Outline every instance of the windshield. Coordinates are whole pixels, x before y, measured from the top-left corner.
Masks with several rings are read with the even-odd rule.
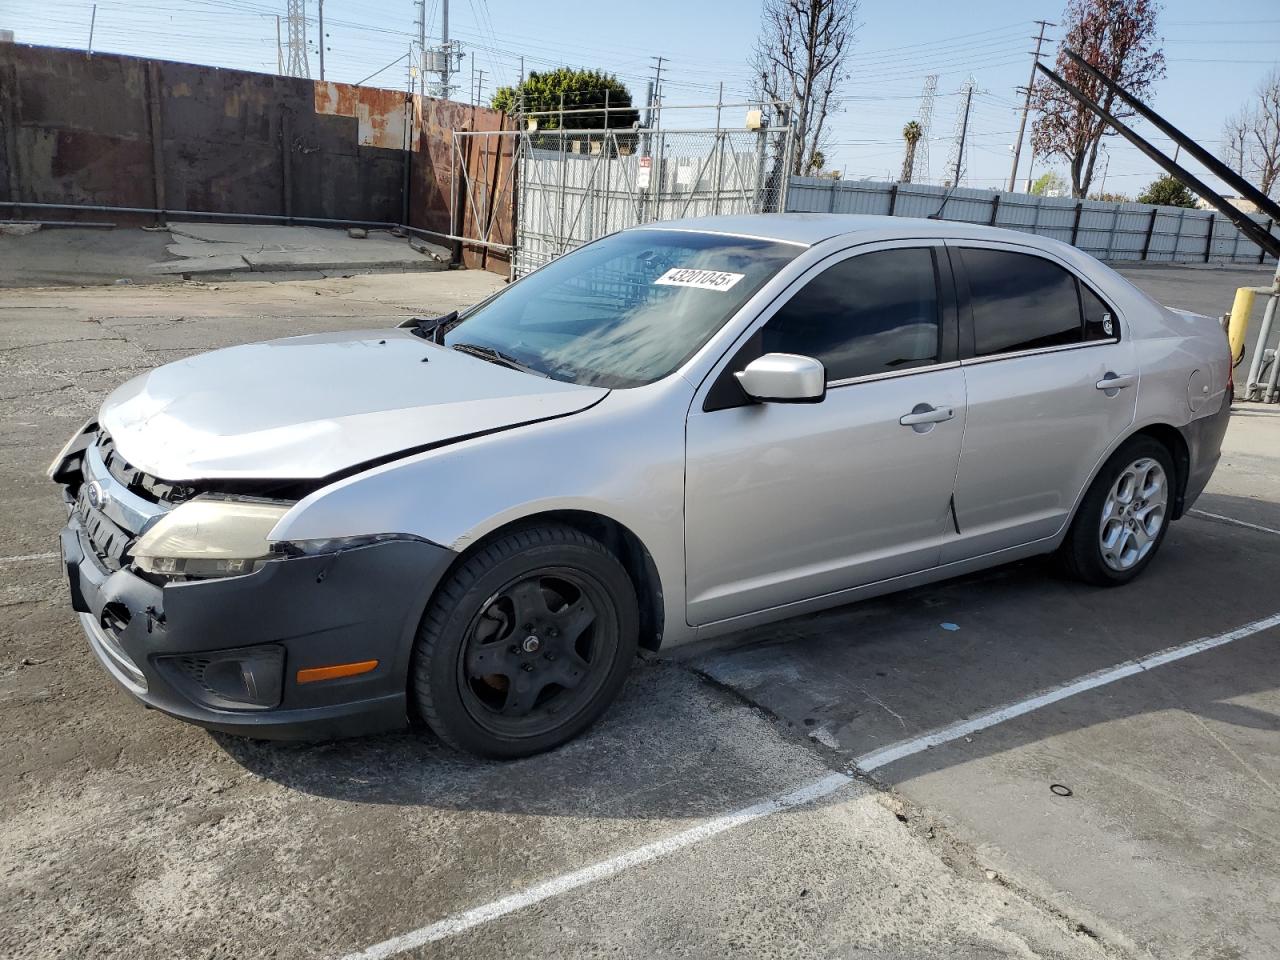
[[[445,334],[445,344],[475,353],[494,352],[530,370],[559,380],[613,388],[640,386],[669,375],[710,338],[768,279],[801,251],[801,247],[764,240],[665,230],[632,230],[610,236],[557,259],[508,290],[475,308]]]

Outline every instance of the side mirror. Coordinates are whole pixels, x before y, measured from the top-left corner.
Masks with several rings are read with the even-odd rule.
[[[745,369],[734,374],[744,391],[755,400],[770,402],[818,403],[825,398],[826,376],[824,364],[814,358],[792,354],[770,353],[753,360]]]

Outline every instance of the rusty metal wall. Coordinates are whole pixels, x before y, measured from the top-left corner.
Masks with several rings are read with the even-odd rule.
[[[421,102],[421,150],[415,155],[410,203],[410,225],[469,238],[484,235],[496,243],[515,245],[515,209],[513,193],[500,191],[499,184],[511,182],[510,165],[515,161],[510,137],[489,138],[493,143],[477,143],[460,155],[454,149],[454,132],[514,130],[513,119],[495,110],[461,103],[427,98]],[[461,244],[460,255],[465,266],[506,274],[510,265],[509,256],[492,248]],[[478,224],[473,206],[465,202],[461,194],[467,183],[489,184],[490,193],[497,196],[497,201],[479,214],[487,222]]]
[[[214,212],[402,222],[404,209],[404,128],[405,94],[276,76],[162,61],[10,44],[0,47],[0,198],[45,203],[98,204]],[[345,99],[351,110],[338,109]]]

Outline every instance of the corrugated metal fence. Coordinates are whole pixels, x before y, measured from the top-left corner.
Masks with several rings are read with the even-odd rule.
[[[787,196],[787,211],[872,214],[907,217],[927,217],[939,214],[942,219],[990,225],[1051,237],[1072,244],[1102,260],[1133,261],[1263,263],[1269,259],[1227,219],[1217,212],[1196,209],[1037,196],[969,188],[954,189],[931,185],[792,177]],[[1253,217],[1275,234],[1277,225],[1263,217]]]

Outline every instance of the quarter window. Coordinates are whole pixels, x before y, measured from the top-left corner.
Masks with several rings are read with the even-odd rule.
[[[1118,326],[1113,311],[1102,301],[1088,287],[1081,283],[1080,289],[1084,320],[1084,340],[1089,341],[1114,339],[1118,337]]]
[[[828,382],[900,370],[937,363],[939,344],[939,309],[933,252],[928,247],[879,251],[856,256],[834,265],[808,283],[781,308],[762,330],[762,352],[790,353],[813,357],[825,363]]]
[[[961,254],[969,282],[976,355],[981,356],[1078,343],[1083,340],[1083,324],[1075,277],[1064,269],[1043,258],[993,249],[963,248]]]

